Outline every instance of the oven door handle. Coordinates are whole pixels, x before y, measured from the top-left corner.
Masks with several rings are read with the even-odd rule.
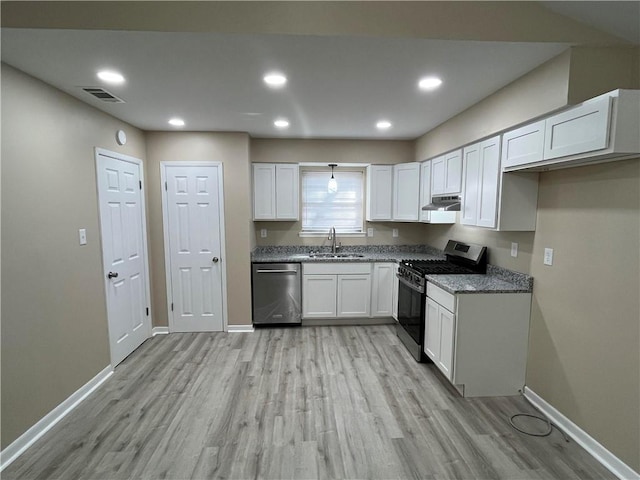
[[[424,293],[424,287],[419,287],[410,283],[403,278],[396,274],[397,277],[400,282],[401,283],[405,285],[411,289],[420,293]]]

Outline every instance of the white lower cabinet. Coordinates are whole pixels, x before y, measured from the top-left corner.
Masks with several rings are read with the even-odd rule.
[[[322,318],[358,318],[370,316],[371,292],[371,263],[310,263],[303,265],[303,289],[302,294],[303,300],[302,317],[307,319]]]
[[[389,317],[393,316],[394,308],[394,301],[397,301],[397,295],[394,299],[394,281],[397,282],[396,275],[397,264],[393,263],[373,263],[371,294],[371,317]]]
[[[524,387],[528,341],[531,298],[531,293],[499,293],[451,294],[428,281],[426,303],[424,352],[464,397],[518,395]]]
[[[448,380],[452,380],[453,364],[453,354],[455,338],[454,336],[455,328],[455,315],[432,299],[427,297],[425,320],[425,338],[424,353],[435,363]]]
[[[356,318],[369,317],[370,311],[371,274],[343,274],[337,276],[337,318]]]
[[[336,295],[337,281],[337,275],[327,275],[303,274],[303,318],[332,318],[337,316],[337,299]]]

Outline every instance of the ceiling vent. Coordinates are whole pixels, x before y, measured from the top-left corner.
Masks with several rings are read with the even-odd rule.
[[[104,102],[113,103],[125,103],[125,101],[104,89],[99,87],[81,87],[83,91],[88,93],[98,99]]]

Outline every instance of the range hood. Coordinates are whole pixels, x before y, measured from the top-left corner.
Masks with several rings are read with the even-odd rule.
[[[422,207],[422,211],[460,211],[461,205],[461,197],[458,195],[439,195],[437,196],[432,196],[431,203]]]

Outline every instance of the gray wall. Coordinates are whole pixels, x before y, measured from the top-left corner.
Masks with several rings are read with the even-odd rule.
[[[149,224],[150,262],[153,266],[152,285],[154,324],[158,326],[168,325],[167,310],[166,280],[162,218],[162,202],[160,178],[160,161],[217,161],[223,163],[226,248],[226,257],[222,261],[226,268],[228,323],[246,325],[252,323],[251,314],[250,277],[250,251],[254,234],[251,218],[250,168],[249,157],[249,136],[245,133],[156,132],[148,132],[147,137],[147,173]]]
[[[141,158],[145,158],[145,140],[142,132],[2,63],[2,273],[1,376],[2,449],[111,363],[110,358],[99,230],[94,150],[96,146]],[[124,129],[129,137],[125,148],[115,144],[116,129]],[[78,228],[87,228],[88,245],[79,247]]]

